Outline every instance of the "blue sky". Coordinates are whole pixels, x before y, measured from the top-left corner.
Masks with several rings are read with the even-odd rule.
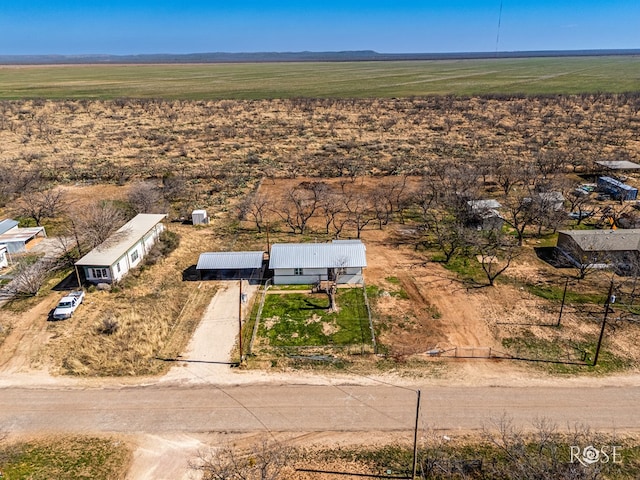
[[[420,1],[394,0],[344,1],[267,1],[241,0],[236,2],[159,0],[151,1],[97,0],[0,0],[0,54],[125,54],[223,52],[371,50],[386,53],[495,51],[501,0],[464,1],[460,0]],[[502,0],[502,12],[498,47],[499,51],[640,48],[640,0],[524,1]]]

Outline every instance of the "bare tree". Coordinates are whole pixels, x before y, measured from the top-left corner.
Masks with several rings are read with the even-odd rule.
[[[477,257],[485,274],[489,286],[493,286],[496,279],[510,267],[511,263],[520,253],[519,246],[514,243],[508,236],[497,230],[490,230],[486,231],[478,232],[474,235],[469,237],[470,245],[473,252]]]
[[[188,196],[189,192],[188,183],[184,176],[180,175],[165,175],[162,180],[162,194],[167,201],[171,202],[175,202]]]
[[[319,207],[322,196],[326,194],[326,185],[321,182],[303,182],[285,195],[284,202],[276,209],[276,213],[289,228],[295,233],[303,234],[307,231],[308,222],[314,215]]]
[[[207,452],[201,452],[196,461],[191,462],[191,468],[202,472],[202,480],[278,480],[284,478],[287,473],[292,474],[288,467],[295,452],[290,446],[268,442],[266,439],[248,449],[235,448],[229,445]]]
[[[33,219],[37,226],[41,226],[42,220],[46,218],[52,218],[58,215],[65,203],[66,197],[63,189],[50,189],[29,191],[22,195],[18,202],[17,209],[20,215]]]
[[[362,231],[368,224],[375,220],[375,215],[371,207],[371,198],[364,193],[357,191],[349,193],[345,193],[343,200],[343,206],[348,218],[348,223],[352,224],[356,230],[356,236],[359,240]]]
[[[36,295],[48,277],[54,266],[51,262],[43,260],[39,260],[34,263],[30,263],[23,260],[17,263],[16,273],[13,279],[7,286],[7,290],[12,294],[16,296],[23,296],[27,297]]]
[[[146,181],[144,182],[139,182],[131,186],[128,195],[128,201],[135,213],[160,213],[166,211],[166,206],[164,203],[163,192],[158,186],[151,182]]]
[[[545,479],[568,480],[598,480],[602,474],[602,465],[594,464],[586,466],[577,461],[572,462],[567,460],[565,456],[567,447],[565,443],[567,437],[559,434],[555,424],[546,419],[536,419],[533,423],[534,433],[528,435],[521,428],[517,427],[509,417],[504,415],[483,428],[482,434],[485,441],[496,449],[504,460],[500,462],[487,462],[485,474],[488,478],[516,480],[532,480]],[[569,437],[570,445],[591,445],[595,436],[587,427],[577,426]]]
[[[525,192],[520,192],[519,194],[506,197],[502,200],[502,204],[506,213],[503,217],[506,223],[514,229],[517,237],[518,245],[522,246],[526,228],[534,224],[540,217],[541,211],[537,206],[534,199],[530,195],[532,194]]]
[[[80,243],[84,244],[90,249],[97,247],[101,244],[123,225],[127,219],[125,212],[111,201],[101,201],[84,208],[77,208],[69,215],[74,218],[70,223],[71,233]]]
[[[578,188],[578,185],[573,182],[563,182],[561,185],[561,190],[566,200],[569,212],[575,213],[577,224],[580,225],[584,219],[590,217],[595,213],[596,209],[592,201],[590,192]]]
[[[268,196],[257,193],[247,197],[242,201],[238,207],[239,219],[251,219],[255,225],[259,233],[261,233],[265,227],[268,220],[268,215],[272,208],[272,202]]]

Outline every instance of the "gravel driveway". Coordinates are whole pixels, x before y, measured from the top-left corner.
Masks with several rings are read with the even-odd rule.
[[[238,335],[238,309],[240,293],[238,281],[220,281],[220,287],[212,299],[180,362],[163,378],[163,382],[218,383],[233,374],[230,370],[233,362],[237,362],[237,358],[230,358],[236,344]],[[243,318],[245,322],[249,313],[248,308],[251,303],[252,298],[258,290],[259,285],[249,285],[244,281],[243,286],[243,294],[247,294],[247,300],[243,307]]]

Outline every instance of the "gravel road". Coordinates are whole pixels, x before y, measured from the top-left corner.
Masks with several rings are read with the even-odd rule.
[[[156,386],[103,389],[43,389],[8,388],[0,390],[0,425],[12,432],[33,433],[47,431],[61,432],[184,433],[219,431],[393,431],[410,430],[413,426],[416,396],[414,392],[387,386],[298,385],[192,386]],[[640,387],[599,388],[525,387],[431,387],[422,389],[421,425],[446,430],[474,431],[506,412],[516,423],[526,427],[537,417],[546,417],[561,426],[586,423],[594,429],[640,433]]]

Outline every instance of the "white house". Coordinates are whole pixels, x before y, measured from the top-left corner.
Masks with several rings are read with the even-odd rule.
[[[8,266],[7,251],[7,249],[5,245],[0,245],[0,269],[4,268]]]
[[[312,284],[319,281],[335,281],[341,284],[363,284],[363,270],[366,266],[366,252],[365,245],[359,240],[337,240],[329,243],[287,244],[272,244],[269,262],[269,268],[274,271],[273,283],[277,285],[286,284]]]
[[[117,282],[123,278],[129,270],[137,266],[154,245],[164,228],[162,221],[166,216],[165,214],[139,214],[128,222],[104,242],[75,263],[77,273],[81,270],[86,281],[93,283],[112,283]]]

